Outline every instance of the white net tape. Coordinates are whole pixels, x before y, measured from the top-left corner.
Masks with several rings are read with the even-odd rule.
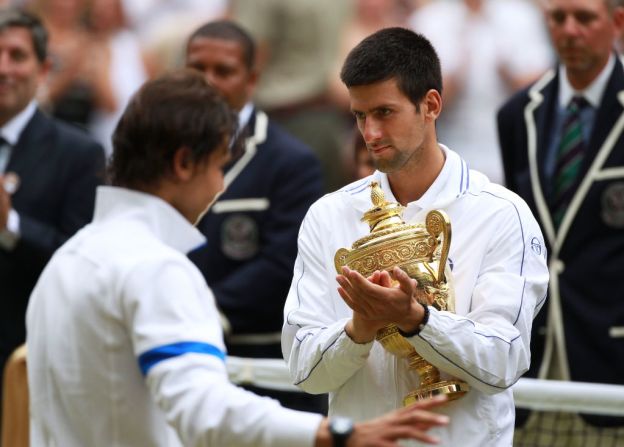
[[[517,430],[514,442],[514,447],[624,447],[624,427],[608,428],[594,427],[587,424],[577,413],[605,416],[624,416],[624,386],[602,384],[530,379],[522,378],[512,387],[516,406],[533,411],[524,428]],[[242,384],[283,391],[301,391],[292,383],[285,361],[275,359],[250,359],[234,357],[227,357],[227,368],[232,383]]]

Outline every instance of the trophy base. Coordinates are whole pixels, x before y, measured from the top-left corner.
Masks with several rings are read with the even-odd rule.
[[[404,399],[403,402],[404,406],[407,406],[422,400],[427,399],[439,395],[446,395],[449,401],[458,399],[468,392],[470,388],[467,383],[458,381],[441,381],[418,389],[409,393]]]

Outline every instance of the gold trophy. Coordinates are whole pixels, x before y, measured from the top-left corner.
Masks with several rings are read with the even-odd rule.
[[[445,271],[451,240],[451,228],[449,218],[443,211],[435,210],[427,214],[425,224],[406,224],[401,218],[404,207],[397,203],[387,202],[382,189],[377,182],[371,182],[371,200],[374,206],[363,215],[362,220],[369,224],[370,234],[355,241],[351,249],[341,248],[335,254],[335,266],[338,274],[345,265],[366,277],[378,270],[392,271],[396,265],[403,270],[412,278],[417,280],[423,304],[432,306],[439,310],[446,310],[454,312],[454,296],[449,276]],[[417,401],[441,394],[446,395],[450,401],[462,397],[469,389],[469,385],[457,379],[441,380],[439,370],[420,356],[413,347],[398,331],[396,324],[389,324],[377,332],[376,338],[388,352],[405,359],[409,362],[409,370],[416,371],[420,379],[420,386],[405,397],[403,402],[406,406]]]

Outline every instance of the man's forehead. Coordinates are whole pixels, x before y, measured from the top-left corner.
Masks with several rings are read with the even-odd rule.
[[[395,80],[391,80],[381,81],[376,83],[357,86],[353,86],[348,89],[350,98],[351,108],[359,110],[358,108],[373,109],[392,106],[410,99],[400,91]]]
[[[233,39],[230,39],[212,36],[196,36],[190,41],[188,46],[189,50],[192,49],[197,49],[209,47],[213,48],[216,47],[227,50],[227,51],[243,53],[243,47],[241,43]]]
[[[32,33],[29,29],[17,26],[11,26],[0,29],[0,44],[5,47],[19,48],[20,49],[35,54],[35,50]]]
[[[574,12],[574,11],[589,10],[599,10],[603,8],[607,8],[610,0],[542,0],[542,5],[546,11],[560,10]]]

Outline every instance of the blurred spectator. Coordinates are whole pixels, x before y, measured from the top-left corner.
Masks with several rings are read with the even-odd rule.
[[[455,148],[471,167],[487,175],[492,182],[501,183],[503,179],[502,164],[497,142],[495,116],[497,108],[513,91],[535,79],[547,69],[552,61],[552,54],[539,12],[533,3],[526,0],[439,0],[426,5],[416,11],[409,21],[411,28],[429,38],[438,52],[441,61],[444,81],[443,102],[445,112],[438,121],[438,134],[441,142]]]
[[[498,112],[498,130],[508,186],[526,200],[539,222],[546,237],[550,270],[549,304],[535,321],[531,346],[533,360],[528,376],[553,379],[620,384],[624,382],[624,311],[622,266],[624,261],[624,135],[622,124],[624,117],[624,66],[614,50],[614,43],[624,30],[624,6],[621,0],[547,0],[546,4],[546,20],[553,44],[559,58],[559,64],[533,85],[515,94]],[[620,426],[619,442],[606,430],[599,436],[592,435],[593,445],[621,445],[624,419],[583,414],[583,419],[593,426]],[[583,429],[576,419],[569,429],[570,439],[553,439],[553,445],[587,446],[587,439],[577,436]],[[525,430],[535,432],[529,423]]]
[[[187,48],[187,65],[204,73],[206,79],[222,93],[232,108],[238,112],[239,126],[231,160],[225,167],[226,190],[197,225],[209,242],[189,255],[203,274],[214,293],[217,303],[226,320],[226,344],[230,355],[258,358],[282,358],[280,343],[284,303],[290,286],[296,253],[299,227],[309,207],[322,193],[322,178],[319,164],[310,149],[278,127],[251,103],[258,76],[255,60],[254,42],[243,29],[228,20],[205,24],[191,35]],[[284,405],[293,408],[321,412],[326,408],[326,397],[266,390],[253,387],[251,391],[279,399]]]
[[[370,175],[375,171],[375,166],[364,139],[356,126],[354,126],[345,145],[343,157],[344,159],[344,163],[353,180],[361,179]]]
[[[90,0],[89,23],[92,34],[92,43],[90,50],[89,58],[93,64],[94,82],[98,87],[99,93],[99,100],[88,127],[93,136],[103,145],[108,155],[112,152],[111,137],[118,120],[131,96],[143,83],[149,76],[148,63],[135,35],[128,29],[121,0]]]
[[[142,50],[136,37],[127,27],[121,0],[34,0],[32,8],[41,15],[50,30],[50,53],[53,64],[50,77],[41,97],[44,104],[54,116],[86,128],[104,147],[108,155],[112,149],[110,138],[120,115],[130,97],[155,69]]]
[[[0,9],[0,295],[2,299],[0,306],[0,380],[5,362],[14,349],[25,341],[25,315],[28,298],[43,268],[55,250],[76,231],[92,219],[96,186],[103,182],[104,156],[102,148],[77,129],[50,118],[40,111],[34,98],[50,67],[46,52],[46,32],[38,19],[28,14],[9,9]]]
[[[87,6],[86,0],[36,0],[33,5],[33,10],[41,16],[50,34],[49,53],[52,64],[44,94],[40,96],[43,106],[55,117],[81,126],[86,127],[95,108],[101,106],[106,107],[107,99],[101,88],[101,75],[96,71],[94,62],[90,55],[93,42],[85,23]]]
[[[256,96],[256,102],[272,118],[313,149],[321,161],[327,191],[332,191],[344,185],[348,178],[340,159],[347,123],[338,109],[329,99],[329,83],[338,53],[338,45],[342,30],[351,12],[353,1],[317,0],[233,0],[233,15],[252,35],[258,43],[260,68],[262,72]]]
[[[144,49],[150,56],[157,72],[165,71],[183,65],[185,56],[183,49],[189,29],[194,29],[206,22],[226,16],[228,8],[228,0],[121,0],[131,29],[136,31]]]
[[[348,91],[340,79],[339,73],[344,60],[353,47],[366,37],[383,28],[403,25],[405,21],[405,15],[401,15],[405,7],[400,0],[355,0],[353,15],[343,28],[341,34],[338,55],[334,63],[334,69],[330,82],[330,92],[332,101],[345,111],[349,111],[350,103]]]

